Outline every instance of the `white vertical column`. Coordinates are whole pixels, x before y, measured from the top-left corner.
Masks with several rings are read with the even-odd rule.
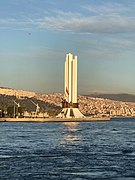
[[[68,101],[69,100],[68,102],[70,102],[68,103],[72,102],[72,61],[73,57],[72,54],[69,53],[68,56],[68,85],[69,97]]]
[[[67,91],[69,87],[68,80],[69,82],[68,78],[69,80],[68,75],[69,77],[68,72],[69,74],[68,67],[68,54],[66,55],[65,68],[65,85],[64,90],[65,88],[65,95],[68,102],[68,95]],[[67,90],[66,91],[66,89],[67,89]]]
[[[72,88],[72,101],[73,103],[77,103],[77,56],[74,56],[73,61],[73,75]]]

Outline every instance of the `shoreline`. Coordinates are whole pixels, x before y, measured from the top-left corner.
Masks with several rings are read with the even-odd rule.
[[[127,116],[129,117],[118,116],[118,117],[93,117],[77,118],[58,118],[54,117],[46,118],[0,118],[0,122],[23,122],[30,123],[28,122],[33,123],[52,123],[67,122],[97,122],[110,121],[112,119],[122,119],[120,118],[125,119],[127,118],[132,119],[130,118],[135,119],[135,117],[131,116],[132,117]]]
[[[110,119],[109,117],[101,118],[98,117],[96,118],[87,117],[83,118],[79,119],[81,118],[57,118],[53,117],[51,118],[0,118],[0,122],[45,122],[47,123],[52,122],[50,123],[57,122],[89,122],[98,121],[96,122],[100,121],[98,122],[103,121],[109,121]]]

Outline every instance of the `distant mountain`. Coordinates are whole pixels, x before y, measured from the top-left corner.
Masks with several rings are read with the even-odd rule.
[[[133,95],[124,93],[122,94],[93,94],[87,95],[85,96],[94,97],[101,98],[113,100],[117,101],[130,102],[135,102],[135,95]]]

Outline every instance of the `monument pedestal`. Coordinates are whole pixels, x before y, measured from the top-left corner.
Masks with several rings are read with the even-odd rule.
[[[78,108],[63,108],[61,112],[57,117],[64,118],[84,118],[85,116],[80,112]]]

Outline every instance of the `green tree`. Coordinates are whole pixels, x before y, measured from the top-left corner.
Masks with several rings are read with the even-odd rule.
[[[9,117],[13,117],[14,115],[14,106],[8,106],[7,109],[7,114]]]

